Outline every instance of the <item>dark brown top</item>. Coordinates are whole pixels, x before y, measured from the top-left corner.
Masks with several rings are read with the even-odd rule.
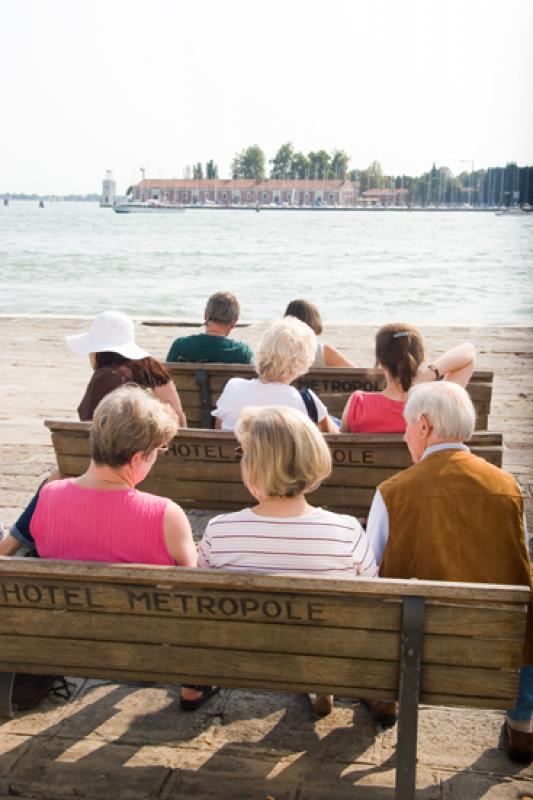
[[[94,411],[100,400],[112,391],[122,385],[133,381],[133,373],[129,366],[124,365],[102,367],[96,370],[90,380],[82,400],[78,408],[78,414],[81,421],[91,421],[93,416]]]

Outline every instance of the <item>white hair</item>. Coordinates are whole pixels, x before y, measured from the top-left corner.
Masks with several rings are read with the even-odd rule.
[[[276,322],[263,334],[254,358],[254,365],[260,377],[267,381],[291,381],[307,372],[314,359],[317,347],[316,335],[309,326],[292,316],[288,316]]]
[[[452,381],[442,381],[417,384],[410,389],[404,411],[404,416],[407,422],[418,422],[423,415],[427,418],[433,429],[434,435],[439,439],[445,441],[461,441],[468,440],[473,434],[475,427],[475,410],[471,400],[465,389]]]

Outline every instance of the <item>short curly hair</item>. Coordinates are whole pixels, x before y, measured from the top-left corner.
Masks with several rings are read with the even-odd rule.
[[[114,390],[102,399],[95,410],[90,431],[90,449],[91,457],[96,464],[109,466],[114,468],[126,465],[137,451],[147,454],[152,452],[158,447],[165,445],[174,437],[178,429],[177,416],[170,406],[159,401],[151,392],[133,384],[128,384]]]
[[[317,346],[316,336],[310,327],[294,317],[288,316],[276,322],[263,334],[254,358],[254,365],[261,379],[272,382],[279,381],[291,381],[307,372],[315,357]]]

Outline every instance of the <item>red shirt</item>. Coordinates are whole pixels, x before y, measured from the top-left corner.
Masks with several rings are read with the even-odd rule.
[[[405,402],[393,400],[377,392],[356,391],[352,395],[349,402],[347,421],[350,432],[357,433],[405,433],[406,425],[403,413]]]

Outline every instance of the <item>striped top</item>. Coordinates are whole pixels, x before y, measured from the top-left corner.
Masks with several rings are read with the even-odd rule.
[[[354,517],[338,514],[316,507],[309,515],[285,518],[261,516],[250,509],[217,516],[209,522],[200,545],[198,566],[206,568],[268,572],[284,572],[310,576],[337,578],[354,578],[359,575],[370,577],[377,576],[377,569],[372,549],[363,529]]]

